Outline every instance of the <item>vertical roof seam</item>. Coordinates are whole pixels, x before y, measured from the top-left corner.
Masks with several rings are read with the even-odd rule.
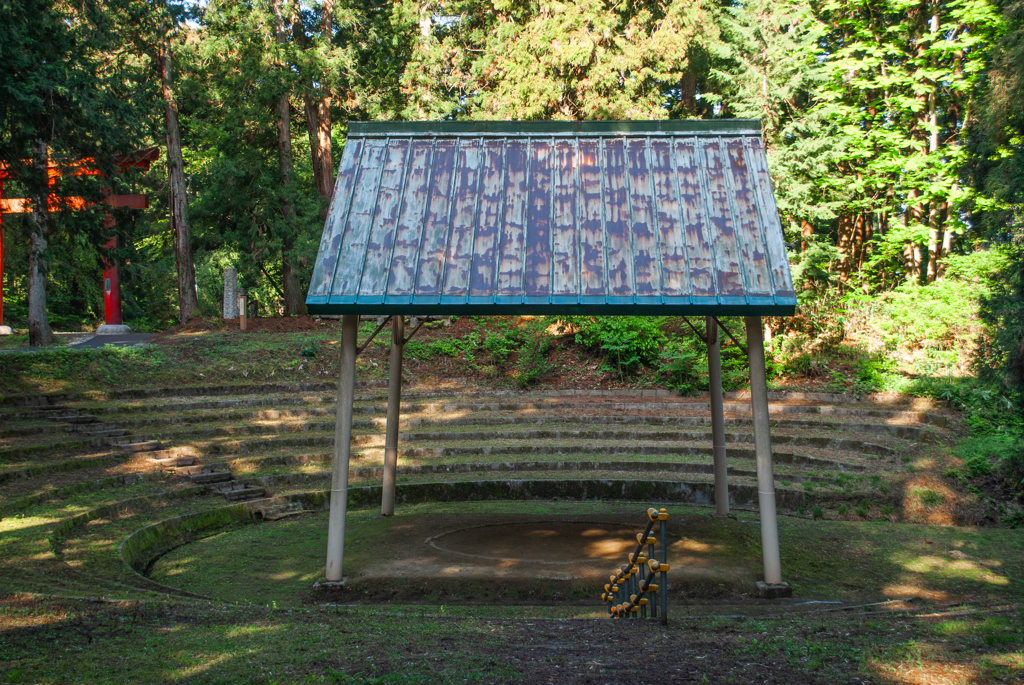
[[[356,182],[359,177],[359,171],[362,167],[362,160],[368,146],[363,142],[360,147],[359,153],[359,157],[353,171],[353,184],[352,191],[349,197],[344,214],[338,217],[341,225],[340,229],[339,244],[339,253],[336,257],[330,277],[330,282],[326,290],[326,296],[329,300],[333,294],[333,287],[337,274],[338,266],[341,260],[341,256],[340,252],[343,247],[345,230],[353,201],[356,194]],[[328,222],[332,217],[328,215]]]
[[[405,194],[408,183],[413,155],[414,140],[410,136],[407,146],[403,175],[400,185],[398,203],[395,216],[395,224],[392,236],[392,243],[388,258],[383,270],[384,280],[384,285],[381,296],[382,303],[386,297],[390,282],[391,268],[397,243],[398,231],[405,205]],[[362,291],[360,282],[360,289],[357,293]]]

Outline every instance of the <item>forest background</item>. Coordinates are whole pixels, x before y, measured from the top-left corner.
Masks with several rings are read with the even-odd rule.
[[[180,4],[157,0],[0,0],[0,160],[9,171],[4,194],[37,198],[33,214],[4,215],[5,318],[45,343],[51,326],[90,329],[102,318],[102,259],[120,259],[126,322],[136,330],[158,330],[195,316],[220,314],[223,268],[234,265],[261,315],[300,314],[349,120],[758,118],[761,122],[800,299],[797,317],[771,321],[776,356],[824,354],[842,344],[927,377],[974,377],[1009,406],[1024,381],[1024,3],[1012,0],[751,1],[667,0],[660,2],[460,0],[417,2],[225,0]],[[107,176],[65,177],[55,193],[101,199],[105,189],[148,194],[148,211],[116,210],[117,229],[104,229],[103,210],[44,212],[46,156],[60,165],[90,157]],[[162,159],[147,172],[113,174],[116,153],[160,145]],[[120,240],[117,250],[101,248],[115,232]]]

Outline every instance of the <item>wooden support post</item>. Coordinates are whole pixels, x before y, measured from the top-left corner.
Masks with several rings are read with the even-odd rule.
[[[789,588],[782,583],[771,445],[769,430],[769,412],[762,322],[760,316],[745,317],[750,375],[751,402],[752,408],[762,548],[765,581],[757,585],[762,596],[773,597],[789,595]]]
[[[239,315],[240,331],[247,331],[247,320],[248,300],[246,290],[240,289],[237,291],[238,295],[238,303]]]
[[[342,334],[332,477],[329,517],[326,574],[326,582],[343,582],[342,572],[344,551],[345,525],[352,425],[357,335],[359,319],[357,315],[343,315]]]
[[[12,333],[12,329],[4,324],[3,305],[3,285],[4,281],[3,260],[4,234],[4,230],[2,216],[0,212],[0,335],[8,335]],[[2,198],[3,185],[0,183],[0,198]]]
[[[719,333],[717,323],[713,317],[709,316],[705,319],[709,369],[709,390],[711,415],[715,488],[716,515],[725,516],[729,514],[729,501],[725,437],[723,397]]]
[[[390,358],[388,400],[387,408],[385,446],[381,512],[383,516],[394,516],[396,474],[398,455],[398,446],[404,341],[404,315],[392,316],[392,338]]]

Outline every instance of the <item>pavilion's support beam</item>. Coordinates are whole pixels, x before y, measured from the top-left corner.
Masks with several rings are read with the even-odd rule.
[[[326,582],[341,582],[344,551],[344,544],[354,395],[355,363],[357,354],[356,347],[359,319],[358,315],[344,315],[342,321],[342,334],[333,463],[327,550]]]
[[[762,549],[765,580],[757,585],[762,596],[771,598],[790,595],[789,588],[782,581],[771,445],[769,430],[769,414],[762,321],[760,316],[745,317],[750,375],[751,398],[753,421]]]
[[[706,338],[708,350],[709,376],[709,387],[712,428],[716,514],[720,516],[728,515],[729,507],[723,397],[719,332],[716,320],[709,315],[705,320],[706,326]]]
[[[397,467],[403,356],[404,346],[404,315],[392,316],[392,338],[390,358],[387,415],[381,512],[383,516],[394,516],[396,471]]]

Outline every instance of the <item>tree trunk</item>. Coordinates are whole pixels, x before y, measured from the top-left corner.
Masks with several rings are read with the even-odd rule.
[[[857,217],[857,228],[854,233],[857,237],[857,266],[858,272],[862,270],[864,260],[866,256],[868,242],[871,238],[872,232],[872,226],[869,215],[862,213]]]
[[[806,251],[808,247],[808,243],[807,239],[814,235],[813,225],[809,222],[805,220],[801,220],[801,235],[802,239],[801,244],[801,251]]]
[[[839,217],[837,249],[840,253],[839,271],[841,280],[845,282],[854,268],[860,269],[866,252],[865,245],[870,236],[871,227],[864,212],[854,215],[844,214]]]
[[[187,198],[178,114],[172,84],[172,60],[170,35],[167,34],[158,55],[163,98],[165,102],[165,118],[167,149],[169,195],[172,225],[175,231],[175,251],[178,274],[179,321],[184,322],[198,315],[198,306],[195,271],[191,248]]]
[[[941,257],[940,250],[940,240],[939,203],[937,199],[932,199],[929,208],[929,230],[928,257],[926,277],[926,283],[933,283],[938,273],[938,261]]]
[[[941,256],[944,257],[950,253],[952,249],[953,230],[944,230],[943,234],[941,252]],[[942,220],[943,227],[945,225],[946,217],[948,213],[948,206],[944,201],[943,205]],[[944,276],[945,270],[945,263],[939,263],[938,276],[940,278]]]
[[[917,224],[922,224],[924,219],[924,208],[921,202],[915,202],[916,199],[920,197],[920,190],[913,188],[908,191],[908,217],[909,221]],[[922,269],[921,248],[920,244],[915,242],[912,246],[912,252],[913,256],[912,265],[912,269],[908,270],[908,275],[920,281],[922,277]]]
[[[290,112],[290,92],[286,90],[278,100],[276,107],[276,122],[278,134],[279,174],[282,196],[281,212],[287,226],[286,236],[282,243],[282,284],[284,304],[284,315],[289,316],[303,313],[303,305],[298,278],[290,262],[289,254],[294,246],[295,212],[289,198],[291,177],[293,170]],[[276,42],[283,49],[287,42],[285,27],[280,0],[272,0],[271,7],[274,18]],[[282,63],[278,65],[282,70],[287,66]]]
[[[912,278],[916,268],[914,260],[914,243],[906,242],[903,249],[903,254],[904,268],[908,280]]]
[[[46,141],[38,139],[32,144],[33,164],[36,175],[32,200],[33,225],[30,238],[28,286],[28,310],[29,344],[33,347],[47,346],[53,343],[53,335],[48,321],[46,305],[46,284],[47,266],[45,253],[47,246],[49,212],[48,207],[49,186],[48,181],[48,151]]]
[[[304,109],[311,150],[311,159],[316,189],[321,198],[330,198],[333,191],[333,171],[330,109],[332,98],[330,87],[321,74],[318,88],[314,88],[315,75],[309,75],[310,77],[303,95]],[[333,33],[333,0],[323,0],[322,9],[321,40],[330,45]],[[300,13],[296,12],[293,16],[292,26],[294,38],[304,49],[308,43]],[[320,215],[326,219],[327,202],[325,203]]]
[[[929,202],[929,230],[928,259],[926,275],[926,283],[934,282],[938,272],[938,260],[940,256],[941,225],[939,214],[939,200],[933,196]],[[937,152],[939,145],[936,105],[937,93],[937,84],[933,84],[928,94],[929,153],[933,155]],[[939,16],[937,12],[930,19],[929,32],[933,40],[937,37],[939,29]],[[936,59],[933,55],[931,59],[931,68],[936,69]],[[934,3],[938,9],[939,3]]]

